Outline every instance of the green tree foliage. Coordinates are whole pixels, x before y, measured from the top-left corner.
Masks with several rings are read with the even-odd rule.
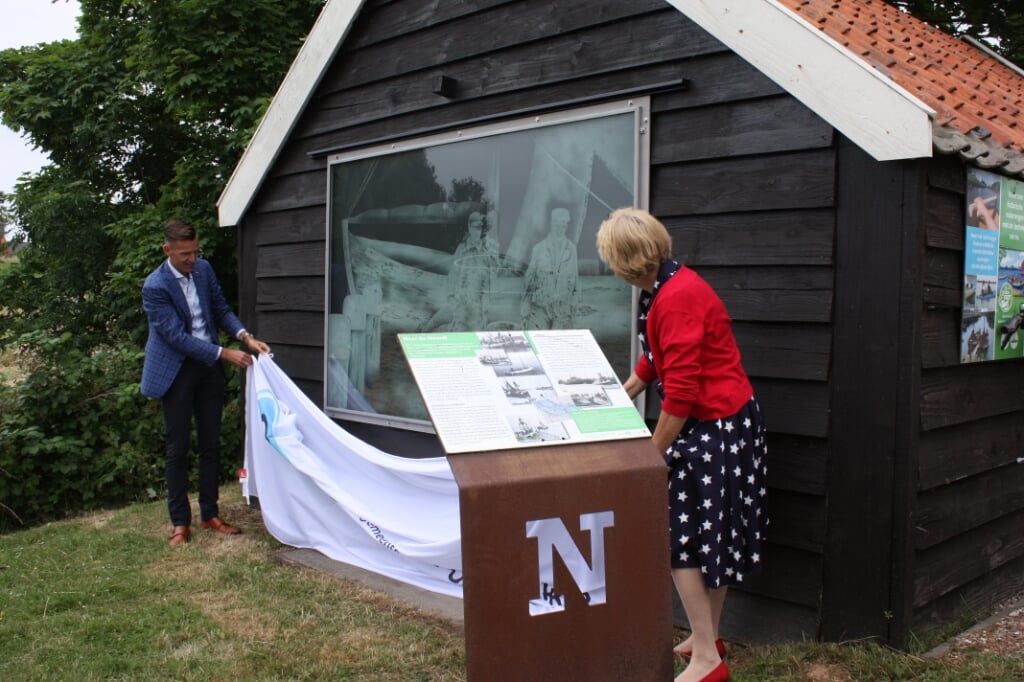
[[[1018,66],[1024,65],[1024,4],[1015,0],[897,0],[890,3],[930,24],[958,37],[969,36],[978,39]]]
[[[235,233],[216,227],[216,199],[325,0],[82,0],[77,39],[0,51],[0,121],[49,154],[51,163],[38,173],[22,179],[3,205],[26,239],[17,265],[0,272],[0,350],[16,350],[29,372],[21,384],[0,386],[0,502],[29,520],[140,496],[149,487],[162,486],[162,424],[157,405],[140,397],[138,387],[146,325],[139,296],[143,278],[161,259],[162,225],[170,216],[188,220],[199,229],[206,257],[214,263],[230,300],[236,297]],[[225,421],[224,452],[237,453],[241,449],[236,382]],[[235,457],[225,457],[226,471],[238,465]]]

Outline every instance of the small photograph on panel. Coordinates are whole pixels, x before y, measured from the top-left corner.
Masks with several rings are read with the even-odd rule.
[[[965,276],[964,289],[964,295],[963,306],[966,311],[972,311],[976,310],[977,300],[977,276],[969,274]]]
[[[582,408],[589,407],[607,407],[612,406],[613,402],[602,388],[598,387],[584,386],[579,386],[570,391],[570,397],[574,405]]]
[[[508,355],[502,350],[497,350],[486,349],[476,353],[477,357],[480,363],[485,366],[496,367],[507,365],[511,365],[511,360]]]
[[[982,361],[994,358],[992,345],[994,313],[984,313],[964,317],[961,335],[961,362],[966,363]]]
[[[479,334],[480,341],[486,350],[499,350],[503,352],[526,351],[530,350],[529,344],[525,336],[522,332],[514,331],[497,331],[493,332],[487,332]]]
[[[1021,330],[1024,325],[1024,303],[1020,303],[1017,314],[1002,323],[999,327],[999,340],[1000,350],[1004,351],[1008,350],[1016,352],[1021,346]]]
[[[549,423],[536,417],[518,416],[511,416],[508,420],[518,442],[528,444],[562,441],[568,440],[568,434],[562,425],[557,423]]]
[[[994,277],[983,277],[976,277],[974,293],[975,303],[975,309],[984,312],[990,312],[995,310],[995,306],[997,286],[997,279]]]
[[[616,386],[618,382],[614,376],[598,371],[581,372],[563,376],[557,379],[557,383],[562,386],[584,385],[605,386]]]
[[[543,370],[537,357],[531,352],[508,352],[509,364],[495,365],[493,368],[495,374],[499,377],[529,376],[543,374]]]
[[[530,404],[551,390],[550,382],[545,375],[526,376],[512,376],[499,379],[503,393],[510,404],[515,405]]]

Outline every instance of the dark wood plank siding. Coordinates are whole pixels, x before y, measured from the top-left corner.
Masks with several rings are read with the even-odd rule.
[[[244,247],[257,255],[249,264],[244,295],[279,363],[317,403],[322,402],[326,152],[564,106],[573,102],[646,93],[652,95],[650,205],[671,230],[678,256],[712,282],[729,308],[747,368],[766,413],[770,432],[771,530],[768,567],[731,601],[727,620],[736,633],[755,640],[816,635],[826,533],[825,488],[829,430],[837,174],[834,130],[662,0],[622,0],[418,2],[367,2],[243,221]],[[456,94],[450,101],[432,93],[432,78],[443,74],[457,81]]]
[[[915,615],[915,627],[920,632],[947,627],[951,623],[961,622],[991,610],[993,603],[997,604],[1019,593],[1021,576],[1024,572],[1024,556],[1019,556],[999,565],[983,567],[984,572],[979,578],[960,583],[954,588],[921,604]],[[968,547],[959,549],[969,556],[970,551],[975,551],[975,557],[982,555],[994,556],[998,554],[987,547]]]
[[[909,504],[898,472],[907,467],[899,460],[912,456],[913,443],[908,442],[906,419],[912,399],[901,367],[913,358],[915,319],[912,304],[917,251],[915,238],[915,184],[920,184],[909,165],[898,163],[881,164],[844,139],[839,154],[838,205],[846,208],[838,213],[836,248],[836,283],[829,435],[831,445],[826,473],[828,506],[822,593],[822,633],[825,638],[874,637],[891,640],[894,578],[901,566],[900,506]]]
[[[987,609],[1024,587],[1024,544],[1021,540],[1024,523],[1024,469],[1017,460],[1024,451],[1024,388],[1021,382],[1021,359],[972,364],[959,363],[965,226],[966,168],[958,157],[940,157],[928,162],[928,197],[925,218],[928,271],[923,281],[924,309],[921,330],[920,436],[912,549],[915,569],[908,589],[914,611],[912,627],[921,633]]]

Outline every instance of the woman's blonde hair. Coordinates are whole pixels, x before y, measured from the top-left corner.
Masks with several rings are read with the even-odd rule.
[[[625,279],[632,279],[642,277],[671,257],[672,247],[670,235],[664,225],[656,218],[645,210],[627,207],[618,209],[612,212],[599,228],[596,239],[599,257],[606,262],[615,274]]]

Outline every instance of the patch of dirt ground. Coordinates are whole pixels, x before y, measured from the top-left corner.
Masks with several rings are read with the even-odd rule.
[[[947,659],[955,661],[961,659],[967,650],[1010,657],[1024,657],[1024,592],[1007,601],[989,618],[970,628],[929,653],[928,657]]]
[[[853,682],[853,678],[846,671],[839,668],[839,666],[822,663],[811,663],[804,672],[806,679],[812,682]]]

